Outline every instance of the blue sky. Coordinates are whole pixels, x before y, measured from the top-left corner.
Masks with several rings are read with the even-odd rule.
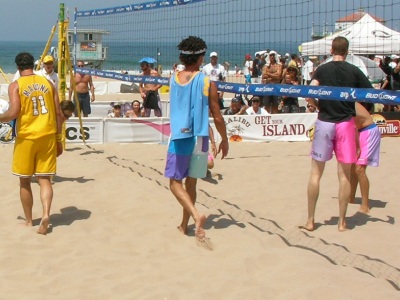
[[[228,23],[236,10],[236,18],[241,18],[245,15],[242,11],[249,7],[256,8],[263,3],[269,3],[273,8],[261,15],[260,24],[268,24],[263,26],[272,26],[279,22],[282,27],[286,22],[292,28],[297,28],[287,33],[285,40],[295,39],[305,41],[309,39],[311,23],[320,24],[326,23],[331,26],[339,18],[356,11],[359,7],[366,7],[371,13],[388,20],[387,25],[393,29],[400,30],[400,0],[309,0],[246,0],[246,2],[235,0],[207,0],[207,2],[215,4],[205,8],[203,21],[213,18],[219,18],[222,31],[239,25],[243,29],[247,24],[238,19],[236,23]],[[48,0],[4,0],[0,2],[9,2],[7,9],[1,8],[0,13],[0,41],[46,41],[49,36],[51,29],[57,22],[59,11],[60,1]],[[145,0],[97,0],[93,1],[83,0],[66,0],[62,2],[69,11],[70,19],[73,20],[73,13],[75,6],[80,10],[87,10],[95,8],[104,8],[137,3],[150,2]],[[212,9],[217,9],[222,5],[228,10],[226,14],[214,15]],[[252,30],[256,31],[261,28],[247,28],[246,35],[251,34]],[[282,31],[278,28],[277,33],[272,38],[278,38]],[[198,10],[192,13],[199,14]],[[278,18],[281,13],[283,18]]]

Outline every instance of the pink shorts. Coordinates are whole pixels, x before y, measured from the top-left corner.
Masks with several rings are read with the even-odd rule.
[[[377,167],[379,164],[379,158],[381,135],[379,129],[375,123],[374,123],[364,128],[359,130],[360,155],[356,164],[359,165],[365,165]]]
[[[312,142],[311,157],[318,161],[324,162],[329,161],[332,157],[334,151],[337,161],[341,163],[354,163],[357,161],[356,148],[356,129],[354,120],[352,117],[350,120],[338,123],[325,122],[320,120],[316,120],[314,137]]]

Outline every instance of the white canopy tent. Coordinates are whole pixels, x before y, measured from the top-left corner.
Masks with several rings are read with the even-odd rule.
[[[329,55],[331,50],[332,40],[338,36],[346,37],[350,41],[349,53],[356,54],[379,54],[383,55],[398,54],[400,51],[400,33],[389,28],[372,18],[369,14],[365,14],[361,19],[349,28],[319,40],[303,43],[301,45],[301,55]]]

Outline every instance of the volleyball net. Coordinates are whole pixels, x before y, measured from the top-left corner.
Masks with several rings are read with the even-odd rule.
[[[218,82],[218,90],[232,93],[265,96],[269,95],[318,98],[322,99],[351,100],[364,99],[368,102],[387,104],[400,104],[398,91],[343,88],[299,86],[290,86],[279,84],[246,84],[242,72],[246,55],[250,54],[253,60],[256,53],[265,54],[268,60],[268,53],[272,50],[278,53],[278,58],[293,54],[313,60],[314,68],[320,63],[324,55],[330,55],[331,36],[342,35],[350,40],[350,55],[373,56],[378,60],[387,56],[400,55],[400,16],[396,13],[400,8],[400,0],[383,0],[383,4],[374,1],[285,0],[281,1],[231,0],[169,0],[163,1],[141,2],[106,8],[95,8],[83,11],[77,10],[74,15],[76,37],[74,54],[76,59],[90,61],[93,68],[84,68],[75,71],[97,76],[137,83],[148,82],[168,85],[173,63],[179,63],[177,46],[182,39],[191,35],[198,36],[205,40],[208,46],[205,63],[209,62],[209,53],[218,52],[218,62],[227,68],[228,74],[226,82]],[[143,58],[152,59],[154,67],[158,69],[161,77],[140,76],[140,62]],[[363,66],[367,75],[371,70]],[[375,76],[373,80],[377,83],[381,80]]]

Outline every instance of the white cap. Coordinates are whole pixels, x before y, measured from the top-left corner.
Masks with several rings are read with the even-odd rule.
[[[397,55],[394,54],[389,57],[393,60],[396,59],[399,59],[400,57]]]
[[[185,68],[185,66],[181,64],[178,64],[176,69],[179,71],[183,71]]]
[[[217,52],[211,52],[210,55],[210,57],[216,56],[217,58],[218,56]]]
[[[275,54],[275,56],[277,56],[277,52],[273,50],[272,50],[267,54],[272,55],[270,54]]]
[[[290,55],[291,54],[287,53],[286,52],[285,57],[290,57]]]

